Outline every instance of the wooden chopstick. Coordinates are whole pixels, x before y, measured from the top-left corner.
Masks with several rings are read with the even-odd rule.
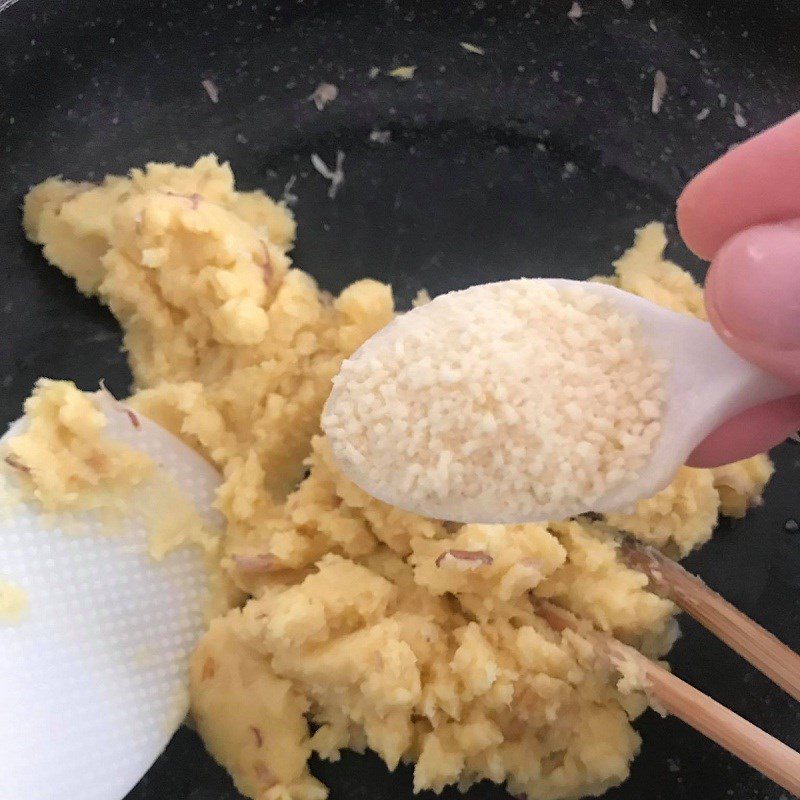
[[[643,663],[649,686],[649,693],[655,702],[667,712],[675,716],[772,780],[793,795],[800,796],[800,754],[681,679],[650,661],[635,650],[629,647]]]
[[[706,585],[702,580],[686,571],[683,567],[654,548],[643,545],[629,537],[625,537],[620,546],[620,554],[627,565],[642,572],[650,579],[653,589],[670,599],[795,699],[800,701],[800,656]]]
[[[793,795],[800,796],[800,754],[727,708],[653,662],[634,649],[604,634],[594,632],[587,635],[595,641],[598,655],[605,651],[612,665],[617,667],[625,662],[636,665],[642,671],[643,681],[653,706],[675,716],[772,780]],[[559,631],[569,628],[577,629],[577,620],[568,612],[547,602],[539,602],[538,608],[551,627]]]

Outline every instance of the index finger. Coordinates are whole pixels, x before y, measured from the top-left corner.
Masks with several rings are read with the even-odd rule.
[[[678,225],[683,241],[701,258],[710,260],[725,241],[735,234],[754,225],[800,217],[800,112],[738,146],[707,167],[690,181],[678,199],[677,208]]]

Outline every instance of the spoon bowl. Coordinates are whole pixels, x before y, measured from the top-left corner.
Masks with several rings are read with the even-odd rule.
[[[646,464],[633,481],[617,485],[587,506],[577,503],[559,509],[558,518],[565,518],[588,512],[607,512],[627,509],[637,500],[652,496],[668,485],[695,447],[720,424],[750,407],[793,394],[793,390],[774,377],[746,361],[726,346],[707,322],[659,306],[638,296],[606,284],[560,279],[532,279],[562,290],[574,290],[597,295],[617,311],[638,321],[640,334],[653,359],[668,364],[663,379],[665,401],[661,417],[661,429]],[[465,516],[461,499],[455,494],[445,496],[433,509],[409,500],[401,484],[383,476],[380,487],[364,475],[369,471],[357,466],[353,451],[346,442],[333,442],[333,454],[340,468],[364,490],[383,501],[418,514],[452,521],[513,524],[540,521],[520,516],[514,509],[487,503],[478,514],[473,509]],[[431,325],[438,308],[435,301],[400,316],[366,342],[351,358],[366,363],[379,352],[402,346],[402,338],[422,323]],[[335,409],[342,386],[335,386],[328,403],[328,409]],[[369,451],[359,455],[368,462]]]

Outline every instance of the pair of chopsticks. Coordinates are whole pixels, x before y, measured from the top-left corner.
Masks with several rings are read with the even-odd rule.
[[[698,578],[658,551],[627,537],[622,540],[619,551],[624,563],[648,576],[653,590],[670,599],[795,699],[800,701],[800,657],[770,633],[730,604]],[[602,644],[612,664],[632,661],[640,668],[653,704],[680,719],[769,778],[794,795],[800,797],[800,754],[628,646],[604,635]],[[559,630],[575,627],[577,621],[571,614],[549,603],[541,603],[539,607],[552,628]]]

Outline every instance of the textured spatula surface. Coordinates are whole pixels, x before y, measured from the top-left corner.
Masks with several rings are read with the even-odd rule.
[[[29,604],[18,624],[0,624],[0,750],[3,754],[0,797],[32,800],[115,800],[123,797],[148,769],[184,718],[187,708],[187,658],[202,629],[207,577],[201,553],[195,547],[180,547],[157,564],[147,552],[152,522],[146,508],[155,486],[166,473],[209,525],[217,522],[211,507],[219,476],[200,456],[155,424],[139,416],[137,428],[118,404],[99,393],[95,397],[108,417],[107,435],[147,453],[160,469],[133,491],[130,510],[110,522],[94,511],[44,515],[36,504],[14,499],[4,508],[0,522],[0,578],[22,588]],[[15,496],[18,478],[6,469],[0,478],[0,497]],[[25,425],[21,419],[6,436]]]

